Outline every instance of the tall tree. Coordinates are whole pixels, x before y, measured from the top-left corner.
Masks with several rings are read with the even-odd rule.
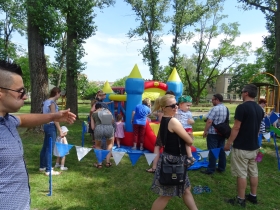
[[[151,75],[153,76],[153,80],[160,80],[159,71],[161,70],[159,58],[159,54],[160,46],[162,42],[161,37],[161,33],[163,28],[163,24],[169,20],[166,16],[166,12],[169,7],[169,0],[124,0],[132,6],[132,10],[136,13],[136,21],[140,21],[140,25],[134,29],[130,29],[128,33],[128,37],[131,38],[137,37],[143,40],[145,44],[146,44],[142,50],[140,50],[141,54],[142,54],[144,63],[148,65],[150,70]]]
[[[245,59],[248,55],[248,50],[252,43],[242,43],[240,46],[234,45],[234,42],[240,34],[237,23],[230,23],[226,24],[220,22],[227,16],[223,15],[219,15],[222,10],[222,6],[218,4],[213,8],[206,13],[200,21],[200,28],[195,29],[198,36],[198,40],[193,43],[196,53],[192,57],[196,67],[195,74],[195,83],[192,81],[190,72],[185,67],[185,75],[187,83],[186,90],[195,100],[195,103],[198,103],[200,98],[201,94],[206,87],[206,85],[210,84],[220,75],[230,70],[229,69],[233,66],[238,64]],[[216,48],[212,47],[211,43],[214,39],[219,40],[218,47]]]
[[[20,0],[6,0],[2,2],[0,2],[0,13],[2,10],[3,14],[3,18],[0,22],[0,58],[8,61],[13,60],[18,56],[16,56],[17,46],[16,44],[11,42],[12,34],[16,31],[22,35],[26,29],[26,15],[25,10],[23,6],[23,2]]]
[[[176,68],[178,68],[178,62],[179,64],[181,60],[182,62],[182,56],[181,58],[180,53],[178,45],[184,41],[189,41],[193,34],[194,33],[188,32],[187,34],[186,29],[186,28],[195,24],[202,16],[208,9],[210,7],[213,5],[213,2],[209,1],[208,0],[206,5],[198,4],[197,1],[193,0],[173,0],[172,9],[173,7],[174,13],[173,17],[171,17],[171,21],[172,27],[170,31],[173,36],[172,44],[170,50],[171,48],[172,55],[169,59],[169,64],[171,68],[171,69]]]
[[[77,102],[78,98],[77,87],[77,83],[78,75],[79,71],[83,70],[84,66],[79,60],[84,56],[84,50],[82,46],[84,40],[95,34],[96,28],[93,20],[95,16],[93,12],[93,8],[96,7],[103,8],[110,5],[114,4],[115,0],[103,0],[99,1],[85,0],[70,0],[60,4],[62,4],[62,11],[66,16],[66,24],[67,28],[66,33],[67,33],[66,62],[66,67],[67,71],[66,78],[66,93],[67,99],[66,106],[70,108],[73,113],[78,114],[78,109]]]
[[[280,0],[264,0],[266,1],[260,0],[238,0],[238,2],[242,2],[246,5],[245,9],[250,9],[255,8],[261,10],[266,16],[267,22],[267,26],[270,28],[269,31],[272,32],[272,36],[274,36],[275,40],[275,63],[273,64],[275,68],[275,75],[279,82],[280,80]],[[266,37],[265,41],[267,45],[270,49],[273,49],[273,39],[269,39],[269,37]],[[278,94],[278,89],[276,89],[276,93],[275,96],[279,95]]]

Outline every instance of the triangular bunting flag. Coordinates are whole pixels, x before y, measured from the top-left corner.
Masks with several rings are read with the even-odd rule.
[[[272,124],[277,121],[278,117],[278,116],[279,115],[274,112],[272,112],[270,116],[270,123]]]
[[[202,121],[203,115],[198,116],[200,117],[200,121],[201,119]]]
[[[154,159],[157,155],[158,154],[152,153],[144,153],[145,156],[148,163],[148,165],[150,165]]]
[[[193,117],[194,120],[197,120],[197,117]]]
[[[77,155],[79,161],[91,150],[93,149],[91,148],[87,148],[79,146],[74,146],[76,147]]]
[[[121,160],[123,157],[125,153],[126,152],[117,152],[113,151],[112,154],[116,165],[118,165]]]
[[[214,148],[216,149],[211,149],[212,152],[216,159],[218,159],[218,158],[220,151],[221,148]]]
[[[94,152],[98,161],[98,163],[100,163],[105,159],[107,155],[110,151],[108,150],[104,150],[94,149]]]
[[[262,140],[263,134],[262,133],[259,133],[258,138],[258,142],[260,148],[262,144]]]
[[[265,117],[265,125],[266,127],[270,127],[270,121],[268,117]]]
[[[207,158],[209,153],[209,150],[205,151],[201,151],[197,153],[201,153],[200,154],[202,158]]]
[[[271,135],[269,131],[268,133],[264,133],[263,135],[266,140],[269,141],[270,141]]]
[[[68,154],[69,154],[69,150],[74,146],[70,144],[65,144],[57,142],[56,143],[55,142],[58,154],[57,156],[59,157],[63,157]]]
[[[225,151],[225,152],[228,157],[231,151]]]
[[[129,157],[132,164],[132,166],[134,166],[140,157],[143,153],[141,152],[137,153],[139,152],[128,152]]]

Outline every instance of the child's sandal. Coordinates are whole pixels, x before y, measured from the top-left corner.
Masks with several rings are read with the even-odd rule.
[[[111,162],[107,162],[106,165],[107,169],[108,168],[112,166],[112,163]]]
[[[94,167],[98,168],[96,169],[101,169],[102,168],[102,164],[94,163]]]

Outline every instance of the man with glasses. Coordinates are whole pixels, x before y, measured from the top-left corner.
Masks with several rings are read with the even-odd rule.
[[[24,104],[24,102],[27,98],[23,83],[21,68],[14,64],[11,64],[0,59],[0,210],[6,210],[15,209],[26,210],[30,210],[30,189],[28,181],[28,175],[24,159],[23,148],[22,142],[18,133],[17,127],[32,127],[53,121],[73,123],[76,117],[75,115],[68,110],[49,114],[24,114],[16,116],[8,114],[17,112]]]
[[[243,86],[245,87],[242,90],[242,95],[243,103],[237,106],[234,117],[235,119],[234,124],[232,128],[231,134],[224,148],[225,151],[229,151],[232,145],[231,158],[231,171],[232,175],[237,177],[237,195],[235,198],[227,200],[227,202],[233,205],[239,205],[243,207],[246,207],[245,199],[253,204],[257,204],[257,199],[258,173],[257,162],[255,161],[257,154],[259,150],[258,137],[259,130],[260,128],[260,124],[264,116],[264,111],[254,100],[257,95],[258,90],[256,86],[252,84]],[[247,176],[249,176],[250,184],[250,193],[245,196],[245,192],[247,184]]]
[[[209,153],[209,162],[208,166],[206,170],[203,170],[200,172],[208,175],[212,174],[217,170],[219,172],[224,172],[226,167],[226,157],[225,153],[223,149],[225,142],[225,138],[217,133],[214,128],[212,124],[213,123],[217,125],[218,124],[225,122],[225,121],[227,117],[228,109],[223,104],[223,96],[220,94],[215,94],[212,98],[212,103],[214,107],[211,109],[207,115],[207,119],[206,124],[204,130],[203,137],[206,137],[208,150],[219,148],[221,148],[219,155],[218,168],[216,169],[216,159],[212,152],[210,150]]]

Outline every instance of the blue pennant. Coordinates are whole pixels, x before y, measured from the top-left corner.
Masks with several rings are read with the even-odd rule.
[[[63,157],[68,154],[69,154],[69,150],[74,146],[70,144],[65,144],[57,142],[56,141],[56,145],[59,155],[59,157]]]
[[[270,127],[270,121],[268,117],[265,117],[265,121],[264,119],[265,123],[265,127]]]
[[[259,133],[258,138],[259,147],[261,147],[262,143],[262,139],[263,135],[262,133]]]
[[[140,153],[141,152],[137,153],[133,152],[128,152],[129,157],[132,164],[132,166],[134,166],[140,157],[143,153],[142,152]]]
[[[200,121],[201,119],[202,121],[203,115],[198,116],[200,117]]]
[[[108,150],[102,150],[94,149],[94,152],[98,161],[98,163],[101,163],[106,157],[110,151]]]
[[[211,151],[215,157],[217,160],[220,152],[220,150],[222,148],[214,148],[216,149],[211,149]]]
[[[272,112],[270,116],[270,123],[272,124],[277,121],[278,117],[278,114],[277,114],[273,112]]]

